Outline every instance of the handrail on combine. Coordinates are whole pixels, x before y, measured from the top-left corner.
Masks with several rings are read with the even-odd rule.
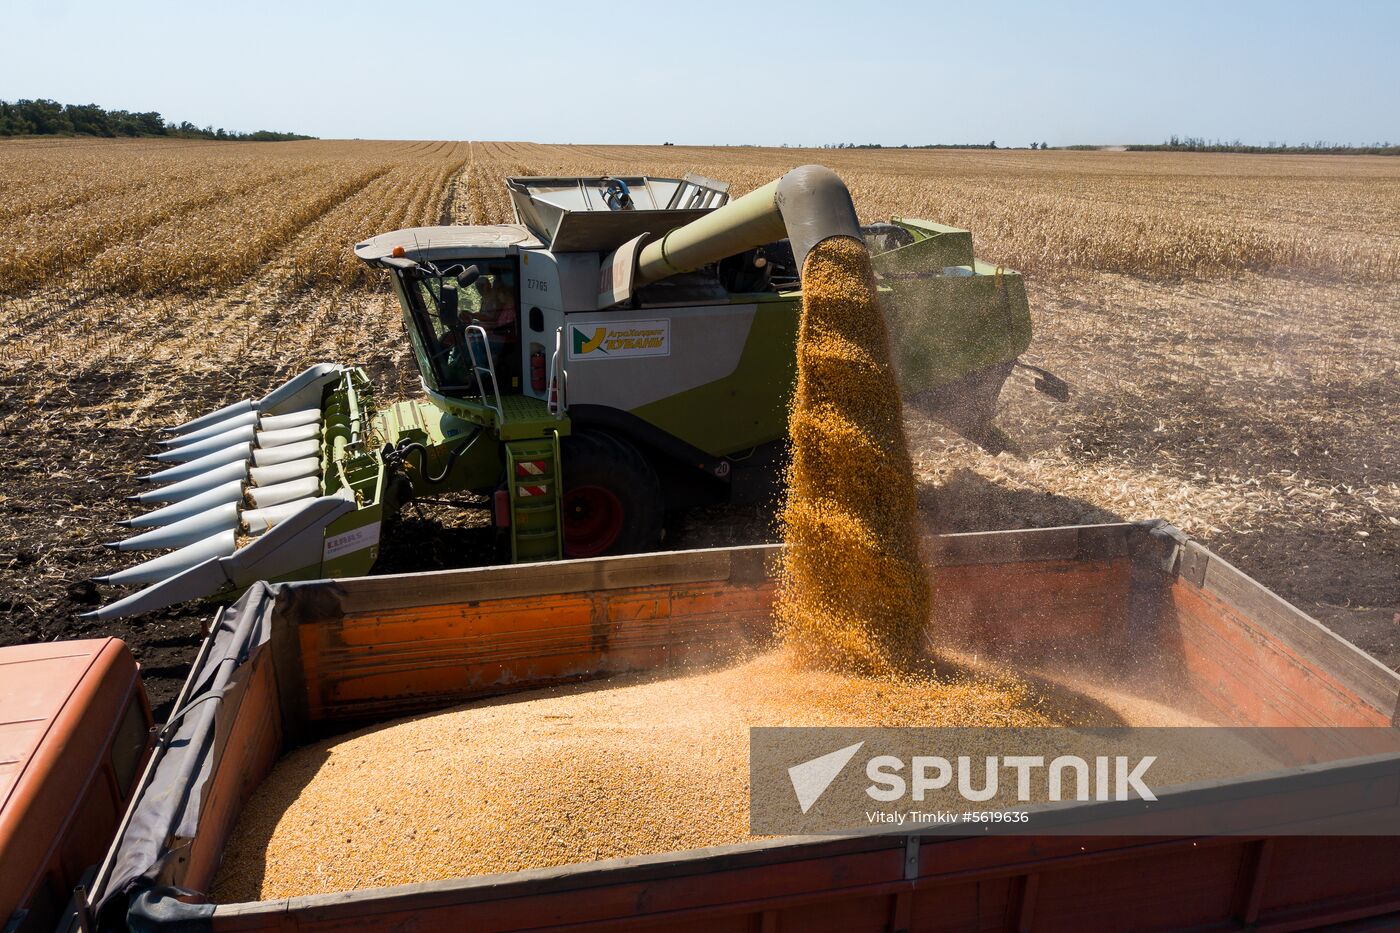
[[[563,366],[563,327],[557,327],[555,347],[551,360],[549,377],[546,389],[546,396],[548,411],[555,416],[556,420],[562,420],[567,409],[566,390],[567,373]]]
[[[466,347],[484,404],[493,409],[496,415],[498,425],[504,425],[506,420],[489,341],[489,336],[484,327],[478,324],[471,324],[466,329]],[[478,359],[473,337],[479,337],[486,362],[484,367]],[[490,376],[491,390],[495,400],[493,407],[488,399],[483,376]]]

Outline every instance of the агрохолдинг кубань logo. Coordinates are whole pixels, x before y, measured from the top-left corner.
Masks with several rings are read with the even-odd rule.
[[[599,323],[570,324],[569,359],[598,358],[618,358],[648,356],[665,356],[670,354],[670,322],[666,320],[649,320]]]

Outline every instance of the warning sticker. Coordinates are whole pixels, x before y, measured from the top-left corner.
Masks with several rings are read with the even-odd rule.
[[[670,352],[669,320],[651,320],[582,324],[570,324],[569,359],[598,359],[649,356],[667,356]]]
[[[326,538],[324,543],[323,560],[329,560],[342,555],[377,545],[380,538],[381,522],[375,521],[364,526]]]

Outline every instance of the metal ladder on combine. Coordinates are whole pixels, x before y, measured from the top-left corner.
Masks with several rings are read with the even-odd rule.
[[[505,442],[510,512],[510,532],[512,561],[558,560],[563,558],[562,515],[562,484],[559,433],[556,429],[550,437]]]
[[[505,416],[488,335],[484,327],[474,324],[467,327],[465,331],[465,343],[471,365],[481,396],[482,402],[496,414],[498,426],[505,423]],[[478,342],[485,361],[484,366],[479,358],[477,348]],[[490,395],[487,394],[486,379],[490,380]]]

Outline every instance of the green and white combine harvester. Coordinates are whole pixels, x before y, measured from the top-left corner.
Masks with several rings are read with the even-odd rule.
[[[970,433],[985,429],[1001,386],[1030,340],[1031,326],[1022,278],[974,259],[970,232],[905,218],[860,228],[847,189],[829,169],[807,165],[731,203],[726,185],[698,177],[508,178],[516,224],[428,227],[384,233],[354,246],[360,260],[386,271],[401,306],[427,399],[380,404],[361,368],[317,363],[261,398],[240,401],[172,429],[140,501],[156,508],[125,523],[139,533],[112,546],[121,551],[166,551],[98,582],[140,589],[88,615],[110,619],[204,597],[231,595],[256,582],[364,575],[378,557],[382,523],[410,499],[467,490],[488,497],[512,561],[543,561],[638,551],[658,546],[665,511],[727,501],[756,501],[780,490],[801,298],[799,275],[807,250],[830,235],[862,236],[871,247],[906,397]]]

